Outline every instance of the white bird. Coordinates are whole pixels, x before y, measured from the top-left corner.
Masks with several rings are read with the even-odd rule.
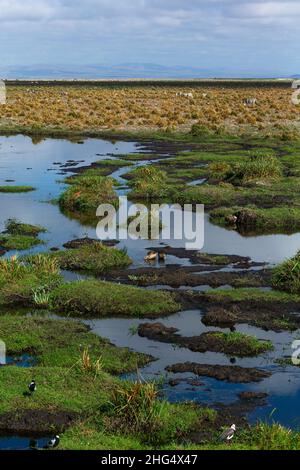
[[[234,423],[230,428],[226,429],[222,434],[219,439],[224,442],[230,443],[232,440],[234,436],[236,431],[236,427]]]

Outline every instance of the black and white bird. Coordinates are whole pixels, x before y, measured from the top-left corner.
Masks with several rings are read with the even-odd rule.
[[[232,440],[234,436],[236,431],[236,427],[234,423],[230,428],[226,429],[222,434],[219,439],[224,442],[230,443]]]
[[[45,449],[53,449],[57,447],[58,447],[58,446],[60,442],[60,437],[57,435],[53,437],[48,443],[45,447]]]
[[[35,380],[32,380],[30,384],[28,386],[29,391],[31,394],[35,392],[37,388]]]

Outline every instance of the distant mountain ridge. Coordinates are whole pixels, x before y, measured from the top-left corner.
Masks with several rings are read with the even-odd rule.
[[[207,68],[180,66],[167,66],[151,63],[124,63],[116,65],[101,64],[97,65],[84,65],[80,66],[76,65],[65,66],[61,65],[53,66],[39,64],[32,66],[14,66],[0,67],[0,78],[9,79],[47,79],[51,80],[76,79],[169,79],[177,79],[226,78],[251,78],[249,73],[242,73],[230,74],[227,69],[211,70]],[[270,75],[269,77],[263,76],[252,77],[253,78],[279,78],[275,75]],[[300,79],[300,74],[285,77],[291,79]]]
[[[209,70],[197,68],[176,66],[171,67],[154,64],[136,64],[127,63],[113,66],[109,65],[73,66],[65,67],[61,66],[51,67],[42,65],[32,66],[8,67],[0,67],[0,74],[1,78],[14,79],[69,79],[73,78],[84,79],[119,79],[142,78],[189,78],[214,77]]]

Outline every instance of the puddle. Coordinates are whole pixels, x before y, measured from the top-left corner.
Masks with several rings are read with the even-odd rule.
[[[34,439],[36,438],[32,438],[17,436],[11,436],[1,437],[0,435],[0,451],[22,450],[26,451],[43,449],[44,445],[45,447],[49,441],[49,437]]]
[[[36,358],[28,354],[24,354],[20,356],[19,355],[13,356],[6,356],[6,362],[4,363],[0,363],[0,367],[11,366],[15,366],[23,368],[29,368],[35,366],[37,362]]]

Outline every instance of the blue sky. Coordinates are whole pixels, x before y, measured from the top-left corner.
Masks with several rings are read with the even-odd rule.
[[[19,0],[0,0],[0,69],[16,66],[35,66],[42,64],[51,67],[59,66],[64,68],[103,64],[112,65],[124,63],[153,63],[171,67],[175,66],[194,67],[203,71],[203,75],[224,76],[287,76],[300,73],[300,50],[299,46],[300,18],[300,1],[221,0]]]

